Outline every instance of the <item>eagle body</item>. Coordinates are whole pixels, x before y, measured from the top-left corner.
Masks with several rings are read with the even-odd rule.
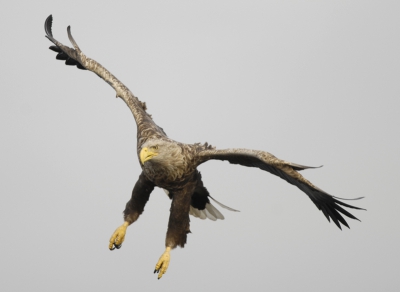
[[[221,207],[233,211],[237,211],[222,204],[213,199],[204,185],[197,167],[210,160],[219,160],[248,167],[255,167],[277,176],[298,188],[305,193],[330,222],[331,219],[341,230],[341,225],[349,227],[343,216],[353,219],[359,220],[342,207],[362,209],[340,201],[341,199],[330,195],[310,182],[301,175],[299,171],[315,167],[306,166],[282,160],[267,152],[259,150],[239,149],[218,149],[207,144],[186,144],[175,141],[169,138],[161,127],[156,124],[147,112],[146,104],[133,95],[130,90],[103,66],[83,53],[73,38],[69,26],[67,30],[69,39],[74,48],[63,45],[54,38],[52,32],[52,15],[45,20],[46,37],[55,45],[49,48],[58,53],[56,59],[65,61],[66,65],[75,66],[82,70],[88,70],[93,72],[109,84],[116,91],[116,97],[121,98],[131,110],[137,126],[137,154],[142,171],[133,189],[131,199],[127,202],[124,212],[124,223],[118,227],[111,237],[109,243],[110,250],[119,249],[124,241],[127,227],[136,221],[143,212],[150,195],[155,187],[163,188],[171,200],[170,214],[164,252],[157,263],[154,272],[158,272],[158,280],[166,273],[170,260],[170,251],[178,246],[184,247],[187,240],[187,235],[190,231],[190,222],[189,215],[203,219],[215,220],[224,218],[220,211],[211,203],[210,199]]]
[[[140,180],[145,181],[149,184],[163,188],[168,194],[172,202],[167,234],[166,239],[166,246],[174,247],[178,246],[185,247],[187,235],[190,231],[189,219],[190,209],[204,210],[209,213],[211,219],[216,218],[223,219],[223,216],[215,208],[208,206],[208,211],[206,208],[211,202],[208,200],[209,194],[202,181],[200,172],[196,169],[200,160],[197,154],[212,147],[207,145],[193,144],[192,145],[179,143],[169,139],[159,139],[149,139],[142,145],[138,147],[138,154],[142,169],[142,173]],[[133,222],[129,216],[138,204],[128,202],[127,208],[124,212],[125,216],[125,221]],[[151,155],[151,159],[145,159]]]

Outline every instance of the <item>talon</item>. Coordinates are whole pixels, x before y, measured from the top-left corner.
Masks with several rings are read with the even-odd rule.
[[[128,222],[124,222],[124,224],[116,229],[109,241],[109,249],[112,250],[116,249],[120,249],[125,237],[126,231],[126,229],[129,224]]]
[[[167,247],[165,251],[161,256],[155,267],[155,272],[159,273],[158,278],[159,279],[165,274],[168,268],[170,260],[170,252],[171,248],[169,247]]]

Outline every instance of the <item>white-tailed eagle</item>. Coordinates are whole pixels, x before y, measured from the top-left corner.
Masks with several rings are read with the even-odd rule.
[[[67,30],[69,39],[74,47],[70,48],[54,39],[52,32],[52,15],[45,20],[46,37],[55,45],[49,48],[58,53],[56,59],[65,61],[65,65],[76,65],[79,69],[92,71],[109,84],[116,92],[116,96],[123,99],[132,112],[137,125],[137,153],[142,171],[133,189],[132,195],[124,211],[124,222],[112,235],[109,244],[109,250],[119,249],[124,240],[127,227],[138,219],[142,213],[151,193],[156,186],[164,189],[172,201],[165,244],[166,249],[155,266],[155,272],[159,272],[158,279],[166,272],[170,261],[170,250],[178,246],[184,247],[189,231],[189,214],[203,219],[208,218],[212,220],[223,219],[223,215],[211,204],[211,197],[203,184],[200,173],[197,169],[199,165],[210,160],[221,160],[249,167],[256,167],[273,174],[302,190],[322,212],[328,220],[332,219],[339,229],[342,225],[349,227],[342,215],[359,220],[342,207],[361,209],[345,203],[323,191],[304,178],[298,171],[313,167],[304,166],[279,159],[268,152],[244,149],[229,149],[219,150],[207,144],[188,144],[180,143],[168,138],[162,128],[155,124],[151,117],[146,111],[146,105],[131,93],[129,89],[105,68],[94,60],[87,57],[80,49],[71,34],[69,26]],[[230,210],[234,210],[214,200],[220,206]]]

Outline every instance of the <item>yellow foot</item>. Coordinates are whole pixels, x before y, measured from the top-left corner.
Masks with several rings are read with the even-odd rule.
[[[110,250],[114,250],[115,248],[119,249],[121,246],[124,240],[126,232],[127,226],[128,228],[129,224],[128,222],[124,222],[124,224],[117,228],[111,237],[109,243],[109,248]]]
[[[165,274],[168,268],[170,260],[170,252],[171,248],[169,247],[167,247],[165,251],[161,256],[158,262],[155,267],[154,273],[159,273],[158,278],[159,279]]]

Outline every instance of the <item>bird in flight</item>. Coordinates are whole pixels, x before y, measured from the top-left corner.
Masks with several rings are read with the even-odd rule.
[[[178,246],[183,247],[186,243],[187,235],[190,231],[190,222],[189,215],[203,219],[215,220],[224,218],[220,211],[211,203],[210,199],[221,207],[233,211],[237,211],[218,202],[212,198],[203,183],[200,173],[196,167],[210,160],[219,160],[250,167],[255,167],[273,174],[295,186],[305,193],[330,222],[330,218],[341,230],[341,224],[349,228],[348,224],[342,215],[359,220],[342,207],[361,209],[343,202],[337,197],[331,196],[304,178],[298,171],[314,167],[305,166],[279,159],[270,153],[263,151],[233,148],[229,149],[217,149],[206,143],[186,144],[175,141],[169,138],[161,127],[156,124],[147,112],[146,104],[133,95],[129,89],[112,74],[98,62],[87,57],[78,46],[71,34],[70,25],[67,29],[69,39],[73,47],[65,46],[54,38],[52,32],[52,14],[46,20],[44,25],[47,38],[54,44],[50,49],[58,53],[56,59],[65,61],[66,65],[76,66],[80,69],[92,71],[109,84],[116,92],[116,97],[122,99],[127,105],[133,114],[137,127],[137,154],[142,171],[133,189],[131,198],[126,205],[124,212],[124,223],[114,231],[110,239],[109,244],[109,250],[119,249],[124,241],[127,227],[136,221],[142,213],[151,193],[156,186],[164,189],[172,201],[165,243],[165,250],[159,259],[155,267],[154,273],[158,272],[158,280],[166,273],[170,260],[170,251]]]

